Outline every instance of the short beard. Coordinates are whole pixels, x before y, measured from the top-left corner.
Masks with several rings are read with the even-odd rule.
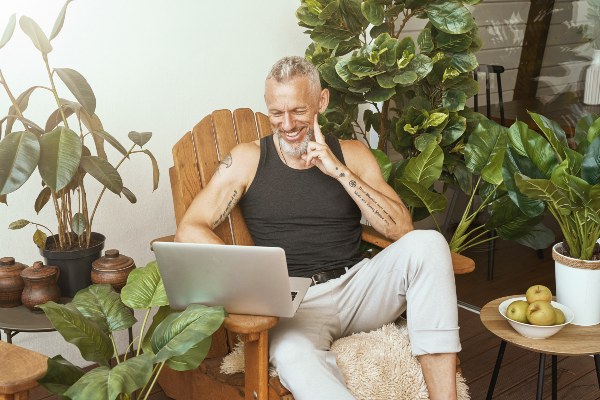
[[[279,133],[279,131],[275,131],[275,135],[277,136],[280,148],[282,152],[293,157],[297,158],[307,153],[308,144],[312,138],[313,134],[312,129],[307,129],[307,133],[304,138],[300,143],[294,145],[287,142],[283,139]]]

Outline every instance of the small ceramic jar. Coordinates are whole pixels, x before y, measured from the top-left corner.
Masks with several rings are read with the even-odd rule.
[[[106,250],[105,255],[96,260],[92,264],[91,278],[93,283],[98,284],[111,284],[115,290],[115,291],[120,292],[123,287],[126,284],[129,273],[136,268],[133,259],[127,256],[120,254],[118,249],[109,249],[111,250]]]
[[[27,267],[26,265],[16,262],[13,257],[4,257],[0,259],[0,307],[5,308],[15,307],[21,305],[21,296],[24,286],[24,282],[20,275],[21,271]]]
[[[37,261],[30,267],[24,269],[21,273],[25,286],[23,290],[21,298],[23,304],[32,311],[43,311],[34,307],[37,305],[43,304],[49,301],[53,301],[58,302],[60,298],[60,290],[57,283],[60,272],[59,268],[54,266],[45,266],[41,261]]]

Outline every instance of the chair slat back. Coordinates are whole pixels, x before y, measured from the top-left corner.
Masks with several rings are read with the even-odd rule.
[[[176,220],[177,225],[194,198],[209,181],[216,170],[221,160],[239,143],[249,142],[268,135],[271,133],[268,117],[261,113],[255,113],[249,109],[245,108],[232,111],[226,110],[218,110],[202,119],[192,130],[184,135],[176,144],[173,149],[174,166],[170,170],[170,175]],[[225,220],[215,229],[215,233],[227,244],[252,245],[252,241],[239,208],[235,207],[229,218]]]

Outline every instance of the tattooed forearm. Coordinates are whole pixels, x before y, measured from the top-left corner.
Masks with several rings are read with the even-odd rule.
[[[354,193],[367,208],[368,208],[387,225],[389,225],[391,221],[395,226],[396,222],[383,207],[367,192],[359,185],[357,190],[354,190]],[[353,180],[349,181],[349,186],[354,188],[358,184]]]
[[[237,203],[238,201],[238,191],[236,190],[235,189],[228,203],[227,204],[226,208],[217,219],[217,220],[214,221],[212,225],[212,229],[216,228],[219,225],[223,222],[230,213]]]

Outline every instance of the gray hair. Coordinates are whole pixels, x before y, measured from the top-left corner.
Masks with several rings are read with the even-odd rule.
[[[271,69],[266,79],[273,79],[278,82],[286,82],[296,77],[305,77],[309,79],[310,85],[314,90],[319,91],[321,90],[321,86],[320,82],[319,73],[316,67],[304,58],[297,56],[287,56],[276,62]]]

